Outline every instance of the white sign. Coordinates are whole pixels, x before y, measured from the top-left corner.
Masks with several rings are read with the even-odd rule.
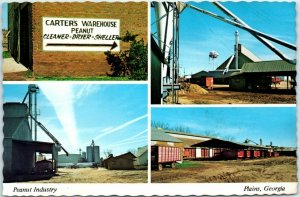
[[[99,19],[77,18],[57,18],[43,17],[43,50],[46,51],[110,51],[120,51],[120,42],[118,39],[120,35],[120,19]]]

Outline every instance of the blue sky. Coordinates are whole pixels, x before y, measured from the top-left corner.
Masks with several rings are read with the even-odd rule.
[[[8,13],[7,9],[7,5],[9,4],[6,3],[2,3],[2,29],[7,29],[8,27],[8,18],[7,20],[8,14],[6,13]]]
[[[240,42],[242,44],[256,55],[263,60],[274,60],[280,58],[258,41],[249,33],[243,30],[191,9],[187,7],[180,15],[180,49],[179,63],[182,68],[180,72],[182,76],[185,69],[185,74],[189,74],[197,72],[201,70],[213,70],[233,54],[234,44],[234,32],[238,29]],[[294,2],[222,2],[220,3],[253,28],[269,35],[293,44],[296,44],[296,14]],[[198,7],[228,18],[229,18],[210,2],[192,2],[191,4]],[[286,55],[291,59],[295,59],[296,55],[295,51],[290,50],[273,43],[272,43]],[[209,62],[208,53],[213,50],[217,51],[220,56],[213,63]],[[152,7],[151,12],[151,24],[155,21],[154,10]],[[156,25],[151,25],[151,29],[152,33],[156,32]]]
[[[85,150],[87,145],[90,145],[92,139],[94,139],[96,145],[100,146],[101,158],[104,150],[111,149],[114,155],[117,155],[142,146],[147,145],[148,128],[147,85],[114,85],[70,84],[54,82],[50,83],[39,83],[40,92],[38,95],[38,108],[40,113],[38,119],[62,144],[65,149],[71,153],[78,153],[79,148]],[[4,102],[22,102],[27,90],[27,85],[7,85],[4,85]],[[45,135],[43,131],[39,129],[38,134],[38,140],[51,142],[51,139]]]
[[[190,129],[191,134],[192,133],[203,135],[207,132],[214,133],[218,133],[218,138],[223,138],[227,136],[234,137],[236,142],[243,142],[247,138],[258,143],[260,138],[262,139],[264,145],[269,144],[271,140],[274,146],[290,146],[295,147],[297,143],[296,140],[296,107],[230,107],[188,108],[169,108],[151,108],[151,121],[156,121],[166,123],[171,127],[182,126]]]

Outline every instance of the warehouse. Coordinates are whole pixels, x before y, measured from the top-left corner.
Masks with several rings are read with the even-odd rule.
[[[130,152],[127,153],[123,154],[115,157],[112,155],[103,161],[103,166],[108,169],[111,170],[129,170],[134,169],[134,163],[137,157]]]
[[[206,155],[207,155],[202,147],[202,155],[201,152],[201,148],[197,147],[199,148],[196,149],[191,145],[199,143],[212,139],[211,138],[206,136],[189,133],[182,132],[176,131],[164,130],[165,132],[166,133],[182,141],[184,146],[183,155],[183,159],[193,159],[200,158]],[[208,151],[210,150],[206,150],[206,152]]]
[[[238,44],[238,63],[236,66],[236,59],[234,55],[233,55],[229,57],[214,70],[206,72],[207,71],[201,71],[196,73],[192,75],[191,82],[195,83],[196,82],[201,80],[201,78],[208,77],[213,77],[214,79],[214,83],[219,84],[226,84],[230,83],[228,77],[233,73],[238,71],[242,69],[244,63],[254,62],[258,62],[262,60],[259,58],[253,53],[244,46],[242,44]],[[226,70],[228,72],[223,72]]]
[[[168,130],[152,128],[151,135],[152,156],[157,151],[154,147],[173,147],[180,148],[181,160],[188,159],[196,160],[201,159],[248,159],[259,158],[284,155],[296,156],[295,148],[287,147],[278,147],[270,145],[263,146],[261,140],[260,144],[242,143],[230,141],[222,139],[195,134]]]
[[[210,140],[196,144],[192,145],[192,147],[195,147],[208,148],[212,151],[209,152],[209,158],[216,159],[239,159],[237,158],[244,159],[263,158],[268,156],[272,156],[271,154],[273,151],[271,147],[268,147],[260,145],[255,145],[247,143],[239,143],[215,138]]]
[[[68,154],[68,156],[65,154],[61,154],[59,155],[58,156],[58,166],[60,166],[60,164],[67,163],[77,164],[80,160],[81,156],[80,154]]]
[[[127,31],[133,34],[138,34],[138,40],[143,39],[147,44],[148,26],[148,13],[147,2],[115,2],[111,3],[105,2],[36,2],[32,3],[8,3],[8,10],[9,50],[15,61],[22,64],[29,69],[33,71],[36,76],[68,76],[74,77],[97,76],[106,75],[110,72],[111,68],[107,61],[104,52],[108,51],[115,52],[123,51],[129,49],[129,44],[119,40],[118,38],[124,36]]]
[[[138,166],[147,166],[148,164],[148,146],[143,146],[145,147],[139,147],[136,154],[135,153],[136,157],[136,161],[135,165]]]
[[[215,70],[206,72],[207,71],[201,71],[196,73],[192,75],[191,80],[192,83],[196,83],[202,85],[203,79],[212,77],[215,84],[229,84],[230,89],[239,90],[250,90],[259,88],[262,89],[270,89],[273,82],[275,81],[271,79],[286,77],[287,79],[287,85],[286,89],[293,89],[296,85],[295,81],[296,73],[296,65],[283,60],[263,61],[242,45],[238,43],[238,65],[236,65],[235,56],[233,55],[229,57]],[[292,84],[289,87],[289,82]]]
[[[86,152],[84,151],[81,152],[81,149],[79,149],[79,154],[62,154],[58,155],[58,167],[94,167],[101,166],[100,151],[100,146],[96,146],[93,140],[92,141],[91,145],[86,147]]]
[[[287,85],[286,89],[293,89],[296,84],[296,65],[287,62],[282,60],[275,60],[271,61],[267,61],[255,62],[244,63],[242,68],[240,72],[231,74],[229,78],[229,84],[232,89],[236,89],[241,90],[246,89],[267,88],[271,88],[271,84],[275,82],[271,80],[280,77],[286,77],[287,81]],[[288,84],[291,83],[291,85]]]

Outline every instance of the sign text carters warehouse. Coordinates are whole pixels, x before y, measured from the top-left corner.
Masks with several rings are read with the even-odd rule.
[[[97,19],[75,18],[57,18],[43,17],[43,50],[46,51],[109,51],[107,50],[116,51],[120,51],[120,42],[118,39],[120,35],[120,19]]]

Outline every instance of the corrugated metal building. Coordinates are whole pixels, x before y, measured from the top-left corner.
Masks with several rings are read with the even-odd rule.
[[[229,77],[229,84],[231,88],[236,89],[249,89],[255,88],[256,84],[258,84],[259,81],[266,80],[265,84],[266,83],[271,84],[272,82],[272,76],[287,76],[291,77],[294,83],[295,83],[296,72],[296,65],[287,62],[282,60],[275,60],[271,61],[266,61],[247,63],[243,64],[243,66],[240,72],[234,73]]]
[[[65,154],[61,154],[59,155],[58,156],[58,164],[63,163],[70,163],[77,164],[79,161],[81,157],[81,155],[79,154],[68,154],[68,156]]]
[[[243,159],[248,158],[254,158],[267,157],[269,152],[271,152],[271,148],[266,146],[249,144],[250,143],[240,143],[215,138],[213,139],[196,144],[192,145],[192,147],[195,147],[208,148],[213,151],[209,152],[209,157],[215,159],[235,159],[239,158]]]
[[[272,76],[276,77],[281,76],[288,76],[292,78],[294,84],[295,86],[296,69],[296,65],[287,62],[282,60],[263,61],[246,48],[243,45],[239,44],[238,61],[238,66],[236,70],[235,59],[236,57],[232,56],[225,60],[216,70],[207,72],[203,71],[198,72],[193,75],[191,81],[198,81],[204,77],[210,76],[214,78],[214,84],[229,84],[230,88],[240,90],[260,88],[265,88],[269,87],[272,83]]]
[[[52,169],[54,173],[57,169],[56,165],[58,150],[54,143],[42,142],[32,140],[32,134],[31,130],[29,126],[28,117],[28,107],[26,104],[18,103],[5,103],[3,106],[4,111],[4,115],[3,119],[4,123],[3,131],[4,135],[3,144],[4,149],[3,156],[4,166],[3,170],[4,182],[16,181],[33,180],[35,179],[34,173],[36,173],[35,162],[36,164],[35,157],[36,153],[44,153],[52,155]],[[38,177],[41,178],[41,175]]]
[[[242,44],[238,44],[238,67],[237,69],[242,69],[242,68],[245,62],[246,63],[253,62],[257,62],[262,61],[262,60],[249,50],[244,46]],[[235,61],[235,56],[231,61],[231,56],[227,58],[216,70],[223,72],[226,67],[228,64],[229,62],[229,66],[228,69],[231,70],[235,70],[236,68]]]
[[[210,152],[213,151],[209,149],[205,150],[203,148],[201,149],[200,147],[196,148],[192,147],[193,144],[195,144],[203,142],[211,139],[211,137],[201,135],[190,133],[175,131],[165,130],[165,134],[166,133],[182,141],[184,146],[183,154],[183,158],[186,159],[194,159],[201,158],[206,155],[207,155],[208,158],[208,154],[209,150]]]
[[[237,72],[237,69],[242,69],[244,63],[258,62],[262,60],[259,58],[244,46],[240,44],[238,46],[238,66],[236,70],[235,59],[234,55],[229,57],[219,66],[218,66],[216,70],[205,72],[207,71],[201,71],[192,75],[191,81],[199,81],[202,77],[206,77],[209,76],[214,78],[214,83],[219,84],[228,84],[229,82],[229,78],[228,78],[232,73]],[[228,71],[224,73],[224,71],[226,67],[228,67]]]

